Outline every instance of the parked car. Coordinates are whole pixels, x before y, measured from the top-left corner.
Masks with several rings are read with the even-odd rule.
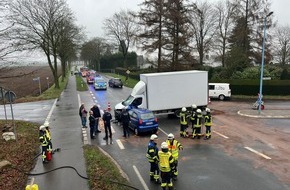
[[[230,84],[228,83],[209,83],[208,87],[209,91],[209,97],[211,98],[215,98],[221,100],[230,99],[231,97],[231,93]]]
[[[128,111],[128,112],[130,116],[130,121],[129,128],[133,130],[136,135],[139,135],[140,133],[149,132],[156,133],[158,129],[158,120],[151,110],[140,108],[135,108]]]
[[[109,87],[117,87],[122,88],[123,87],[123,83],[121,79],[119,78],[111,78],[109,81]]]
[[[102,90],[107,90],[107,83],[104,79],[99,77],[95,77],[94,82],[94,86],[95,90],[99,90],[104,89]]]

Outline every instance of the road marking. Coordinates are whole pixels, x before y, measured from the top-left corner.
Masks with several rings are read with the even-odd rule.
[[[266,159],[271,159],[271,158],[253,149],[249,147],[243,147],[246,149],[261,156],[265,158]]]
[[[125,148],[122,143],[118,138],[116,141],[118,145],[121,150],[124,149],[125,149]]]
[[[57,99],[55,99],[55,100],[52,107],[51,108],[49,112],[47,117],[46,118],[45,122],[49,122],[50,118],[55,107],[56,107]]]
[[[158,129],[162,132],[167,136],[169,135],[163,130],[159,127]]]
[[[223,137],[224,138],[228,139],[229,137],[226,136],[218,132],[214,131],[213,132]]]
[[[139,179],[144,189],[145,190],[149,190],[149,189],[144,180],[140,174],[140,173],[135,165],[133,165],[133,168]]]

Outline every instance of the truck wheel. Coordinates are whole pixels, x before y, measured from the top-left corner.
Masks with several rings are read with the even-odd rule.
[[[225,98],[225,96],[223,95],[219,95],[219,100],[223,101]]]
[[[139,134],[139,132],[137,126],[134,130],[135,135],[138,136]]]

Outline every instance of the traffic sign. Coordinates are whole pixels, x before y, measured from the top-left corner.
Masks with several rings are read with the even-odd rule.
[[[7,91],[4,96],[7,102],[12,103],[14,102],[16,98],[16,94],[12,91]]]

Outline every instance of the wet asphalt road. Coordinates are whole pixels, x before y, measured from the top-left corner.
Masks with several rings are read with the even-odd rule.
[[[159,118],[160,133],[158,134],[159,138],[159,145],[166,140],[167,133],[173,133],[176,137],[184,145],[184,150],[180,152],[179,161],[179,174],[178,181],[174,182],[175,189],[189,190],[193,189],[204,190],[215,189],[248,190],[285,190],[290,188],[281,183],[275,176],[261,168],[254,168],[250,161],[238,159],[224,153],[219,145],[211,144],[206,141],[200,140],[181,139],[178,137],[179,131],[178,119],[169,119],[163,116]],[[55,147],[65,147],[60,153],[56,153],[53,164],[48,167],[35,168],[37,172],[47,171],[52,168],[70,164],[78,167],[78,163],[70,163],[70,157],[77,157],[81,164],[84,160],[81,154],[75,156],[74,149],[81,153],[82,139],[78,124],[80,118],[75,118],[75,114],[78,101],[84,102],[89,108],[95,103],[100,105],[101,109],[106,109],[109,101],[113,110],[114,105],[127,97],[130,93],[130,89],[125,87],[121,89],[110,88],[106,91],[95,91],[90,85],[90,93],[86,92],[79,92],[79,101],[76,95],[69,95],[75,98],[67,97],[69,101],[65,101],[62,106],[57,105],[50,119],[54,125],[61,126],[57,129],[52,130],[52,135],[53,139],[63,139],[53,143]],[[139,189],[152,190],[161,189],[159,185],[149,182],[149,164],[145,156],[150,133],[139,136],[132,136],[126,139],[122,138],[122,128],[113,122],[113,138],[112,142],[103,140],[104,133],[98,134],[96,139],[89,143],[100,147],[113,157],[127,175],[133,186]],[[13,105],[15,119],[20,119],[43,123],[54,101],[44,101],[44,102],[17,104]],[[64,170],[58,170],[60,171],[49,174],[48,178],[57,178],[61,181],[57,189],[74,189],[74,183],[81,183],[82,189],[86,189],[86,181],[81,179],[78,181],[63,181],[61,176],[68,175],[77,175],[73,172]],[[37,179],[39,183],[44,186],[49,186],[49,181]],[[0,114],[1,118],[5,117],[1,106]],[[83,175],[85,172],[81,166],[78,169]],[[66,116],[66,120],[62,120],[62,116]],[[214,138],[222,138],[219,135]],[[245,151],[241,147],[239,151]],[[72,115],[72,117],[67,117],[67,115]]]

